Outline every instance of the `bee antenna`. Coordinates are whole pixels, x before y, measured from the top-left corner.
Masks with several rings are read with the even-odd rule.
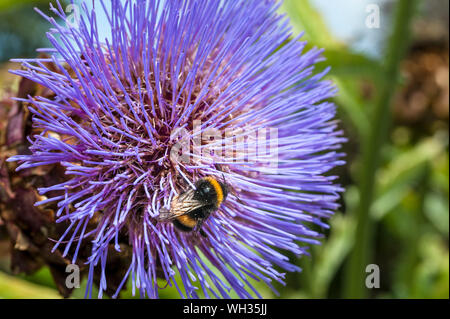
[[[237,194],[237,193],[234,187],[226,182],[225,176],[223,170],[222,170],[220,165],[218,164],[214,164],[217,170],[221,171],[222,175],[223,183],[228,186],[231,190],[231,193],[235,196],[237,200],[240,204],[245,205],[243,201],[241,200]]]
[[[245,205],[245,203],[241,200],[237,194],[237,193],[234,189],[233,187],[233,194],[236,198],[239,203],[243,205]]]
[[[245,205],[245,204],[240,198],[238,195],[238,194],[235,188],[231,185],[226,183],[224,179],[224,183],[231,189],[231,193],[235,196],[237,200],[240,204]]]

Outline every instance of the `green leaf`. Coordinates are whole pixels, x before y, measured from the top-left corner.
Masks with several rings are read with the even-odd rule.
[[[439,196],[439,194],[434,193],[430,193],[426,195],[424,203],[425,209],[424,211],[425,215],[436,228],[443,234],[447,237],[449,236],[449,202],[447,197],[446,200],[443,196]]]
[[[428,167],[434,159],[438,157],[444,150],[445,146],[439,138],[435,137],[426,139],[412,149],[402,153],[390,162],[388,166],[379,172],[378,177],[378,188],[375,200],[371,209],[371,216],[377,220],[381,219],[401,202],[408,192],[411,185],[414,181],[418,181],[423,174],[428,172]]]
[[[61,297],[56,290],[45,287],[35,284],[29,282],[6,274],[0,271],[0,299],[4,298],[7,299],[61,299]]]
[[[31,5],[48,4],[49,2],[49,0],[3,0],[1,1],[0,2],[0,10],[3,10],[23,5]]]
[[[437,158],[433,163],[432,172],[432,177],[431,175],[433,187],[445,193],[445,194],[448,199],[449,191],[449,156],[448,150]],[[447,141],[444,145],[448,145],[448,131],[446,134]]]
[[[33,283],[43,286],[56,289],[56,286],[54,282],[49,268],[47,267],[43,267],[35,273],[31,275],[24,275],[20,274],[19,277],[22,278],[27,281]]]
[[[330,221],[331,233],[324,246],[315,247],[315,259],[313,271],[313,294],[315,298],[326,298],[330,284],[335,275],[354,245],[355,223],[349,216],[335,215]]]
[[[312,6],[308,0],[284,0],[282,10],[288,14],[291,19],[291,23],[297,33],[305,31],[304,38],[310,43],[322,47],[337,47],[342,46],[342,43],[338,42],[329,31],[319,12]]]
[[[448,248],[441,238],[435,234],[428,234],[423,237],[420,242],[419,252],[421,256],[422,261],[416,268],[414,276],[412,277],[414,289],[410,298],[416,298],[449,299],[449,255]]]
[[[369,79],[373,81],[375,85],[381,82],[383,78],[382,68],[380,62],[361,54],[351,52],[346,48],[326,48],[323,54],[326,59],[325,63],[331,67],[330,74],[340,78],[344,78],[355,79],[355,77],[359,78]]]

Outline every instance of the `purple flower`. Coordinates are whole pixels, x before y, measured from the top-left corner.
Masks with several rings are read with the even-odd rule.
[[[30,137],[32,154],[14,156],[8,160],[21,162],[19,169],[57,163],[65,167],[67,181],[38,191],[42,196],[58,189],[61,195],[44,199],[35,205],[57,202],[57,222],[70,222],[70,226],[54,247],[76,260],[80,248],[88,242],[92,250],[89,261],[88,295],[94,280],[94,270],[100,268],[99,298],[108,285],[108,274],[105,268],[111,244],[119,252],[123,244],[132,248],[128,271],[117,291],[116,296],[129,278],[143,296],[158,298],[157,278],[164,278],[170,286],[175,285],[182,297],[197,298],[199,288],[206,297],[228,298],[232,289],[242,298],[261,297],[248,279],[260,279],[271,287],[273,281],[283,283],[284,271],[299,271],[282,252],[289,251],[297,255],[306,254],[305,244],[316,244],[320,234],[307,227],[313,224],[328,227],[322,220],[332,216],[341,189],[326,172],[343,162],[336,151],[344,140],[334,120],[336,106],[326,100],[336,92],[329,82],[321,80],[325,73],[313,74],[313,65],[321,59],[321,51],[316,48],[304,53],[305,43],[291,38],[291,29],[286,18],[277,14],[277,1],[245,0],[125,1],[113,0],[109,6],[102,3],[93,10],[84,5],[77,25],[58,22],[42,14],[54,26],[47,35],[54,48],[41,50],[51,55],[50,59],[20,60],[25,68],[12,72],[32,80],[55,93],[52,98],[36,96],[24,100],[33,114],[33,123],[42,133]],[[187,190],[206,175],[228,183],[231,192],[226,200],[202,225],[205,237],[198,232],[181,232],[169,222],[161,222],[158,218],[161,209],[170,207],[174,196]],[[105,39],[100,36],[100,22],[96,15],[100,10],[106,13],[110,35]],[[51,11],[66,21],[65,10],[59,5]],[[47,62],[53,62],[57,70],[49,70]]]

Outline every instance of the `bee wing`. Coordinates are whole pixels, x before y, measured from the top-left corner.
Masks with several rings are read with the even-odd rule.
[[[161,208],[159,217],[158,217],[160,221],[167,221],[175,219],[175,218],[186,214],[205,205],[194,199],[194,189],[189,189],[189,190],[177,196],[172,199],[171,206],[170,210],[165,208]]]
[[[159,212],[159,216],[157,217],[159,221],[167,221],[172,219],[176,217],[171,212],[171,211],[163,207],[164,208],[161,208]]]

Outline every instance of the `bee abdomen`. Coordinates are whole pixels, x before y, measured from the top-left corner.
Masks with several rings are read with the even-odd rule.
[[[173,222],[174,226],[178,228],[179,230],[183,231],[188,232],[193,230],[197,223],[196,220],[187,215],[183,215],[174,219]]]

